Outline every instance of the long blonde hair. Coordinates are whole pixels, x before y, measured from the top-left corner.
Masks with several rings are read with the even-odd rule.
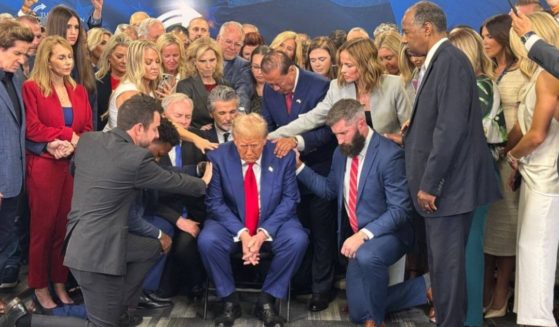
[[[104,28],[91,28],[87,33],[87,46],[89,51],[92,52],[103,40],[103,36],[108,34],[109,38],[112,37],[112,33],[106,29]]]
[[[287,40],[292,39],[295,43],[295,47],[294,58],[290,58],[300,67],[304,67],[305,61],[303,50],[303,45],[298,37],[296,32],[290,31],[285,31],[280,33],[275,37],[270,45],[270,48],[276,50],[281,50],[280,45]]]
[[[494,79],[493,63],[489,57],[488,57],[483,49],[483,41],[479,34],[471,28],[463,27],[458,27],[451,30],[449,34],[449,41],[466,55],[469,60],[476,75],[477,76],[483,75]]]
[[[49,67],[50,58],[51,58],[53,50],[56,45],[60,45],[72,53],[72,47],[66,39],[58,35],[54,35],[45,38],[41,41],[36,54],[35,64],[28,80],[33,80],[38,86],[44,96],[49,97],[52,91],[51,76],[51,71]],[[70,75],[63,77],[64,83],[71,86],[74,90],[76,83]],[[75,63],[75,57],[74,59],[74,65]]]
[[[156,45],[152,42],[145,40],[136,40],[131,42],[130,42],[128,51],[127,62],[127,68],[122,80],[130,82],[134,84],[138,88],[141,93],[149,94],[157,88],[158,80],[150,81],[149,86],[150,89],[146,89],[143,81],[144,71],[144,61],[145,53],[149,48],[156,52],[160,61],[160,55]]]
[[[408,48],[406,45],[402,45],[399,56],[398,64],[403,84],[407,85],[413,78],[414,71],[416,68],[414,64],[409,57],[408,52]]]
[[[543,12],[536,12],[529,15],[528,16],[532,23],[532,30],[546,42],[555,47],[559,47],[559,27],[553,17],[547,13]],[[530,79],[539,66],[536,63],[528,58],[527,52],[518,35],[511,29],[510,34],[510,41],[513,52],[518,58],[518,66],[522,73]]]
[[[216,67],[214,72],[213,77],[216,81],[221,79],[223,76],[223,56],[221,50],[216,41],[208,37],[202,37],[197,39],[189,45],[186,56],[186,69],[185,78],[196,76],[199,74],[195,65],[197,59],[201,56],[207,51],[210,50],[214,52],[217,60]]]
[[[175,34],[171,33],[165,33],[158,37],[156,44],[159,51],[161,56],[162,56],[162,52],[164,48],[170,45],[175,44],[179,47],[179,63],[178,72],[182,79],[186,73],[186,57],[184,48],[183,44]],[[164,72],[163,58],[162,58],[161,67]]]
[[[343,86],[347,84],[342,75],[342,68],[340,55],[344,50],[349,54],[356,63],[360,76],[360,80],[365,87],[365,91],[369,92],[381,83],[383,76],[383,68],[378,60],[378,51],[373,42],[369,39],[361,38],[357,38],[346,42],[338,49],[337,56],[338,74],[337,81],[340,86]]]
[[[123,46],[128,48],[130,41],[125,34],[121,33],[113,36],[109,39],[103,53],[100,57],[98,63],[98,70],[96,74],[96,78],[100,80],[108,73],[109,73],[111,69],[109,61],[110,58],[115,49],[119,46]]]

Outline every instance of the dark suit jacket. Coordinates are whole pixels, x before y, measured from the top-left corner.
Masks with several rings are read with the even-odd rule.
[[[417,204],[417,194],[420,190],[436,196],[438,210],[430,216],[449,216],[470,212],[477,207],[494,201],[500,198],[494,164],[482,128],[480,107],[475,74],[466,56],[447,41],[441,44],[425,73],[415,100],[410,126],[405,135],[406,172],[412,199],[417,210],[425,216],[429,216]]]
[[[539,65],[544,69],[557,78],[559,78],[559,49],[547,43],[543,40],[538,40],[531,48],[528,54],[528,57]]]
[[[258,227],[266,230],[272,238],[275,238],[278,229],[285,224],[302,228],[296,214],[296,206],[299,199],[299,195],[295,173],[295,156],[293,152],[282,158],[277,158],[274,154],[275,145],[268,141],[262,153],[261,162],[262,166],[259,191],[260,199],[260,216]],[[244,218],[245,214],[244,181],[240,156],[233,142],[228,142],[223,144],[217,149],[208,153],[208,159],[213,163],[213,176],[206,196],[207,218],[215,221],[227,229],[231,235],[235,235],[245,227]]]
[[[98,107],[97,112],[97,117],[93,117],[97,122],[97,129],[102,131],[107,122],[107,118],[101,120],[101,117],[108,109],[110,97],[112,93],[110,77],[110,71],[100,80],[96,80],[98,101],[97,102]]]
[[[285,96],[283,93],[274,91],[268,84],[265,85],[263,93],[262,109],[261,114],[267,120],[269,132],[271,132],[282,126],[286,125],[300,116],[312,110],[325,96],[329,88],[330,81],[317,74],[299,69],[299,77],[293,97],[292,108],[289,115],[286,108]],[[315,171],[324,176],[329,173],[332,155],[337,144],[334,136],[329,127],[323,126],[302,134],[305,144],[305,149],[301,154],[301,159]]]
[[[202,196],[206,188],[202,180],[178,173],[165,170],[158,165],[149,151],[134,144],[128,134],[118,127],[108,132],[98,132],[86,133],[81,137],[74,155],[75,172],[72,205],[68,219],[66,255],[64,261],[64,266],[84,271],[115,275],[126,275],[126,257],[128,226],[128,215],[131,204],[137,196],[139,189],[154,189],[189,195]]]
[[[411,203],[405,173],[404,153],[398,146],[378,134],[374,133],[368,147],[364,163],[360,175],[357,196],[356,210],[359,229],[365,228],[371,232],[377,237],[388,234],[394,234],[405,244],[409,246],[413,241],[413,231],[411,221]],[[337,199],[338,211],[338,224],[339,242],[343,241],[342,226],[342,213],[344,209],[344,177],[346,173],[346,167],[347,157],[342,154],[339,149],[335,150],[332,161],[332,168],[327,178],[319,175],[307,166],[296,177],[314,193],[323,198],[330,199]]]
[[[27,139],[33,142],[50,142],[56,139],[71,141],[74,132],[79,135],[92,130],[92,122],[91,111],[87,92],[85,88],[78,84],[74,90],[67,84],[66,89],[72,105],[73,115],[73,122],[71,127],[65,127],[63,111],[58,97],[54,91],[47,97],[44,96],[35,81],[27,80],[23,85],[23,98],[26,109],[26,116],[27,128],[26,135]],[[41,156],[52,158],[47,152],[43,152]]]
[[[236,58],[230,61],[226,61],[224,64],[224,79],[230,83],[235,90],[240,99],[239,106],[244,108],[247,113],[250,109],[251,99],[254,92],[255,92],[253,79],[251,71],[251,67],[249,62],[239,56],[236,57]]]
[[[193,109],[191,126],[195,128],[199,128],[204,125],[213,123],[213,119],[211,118],[207,104],[207,101],[209,93],[206,89],[199,75],[180,80],[177,85],[176,91],[187,95],[192,99],[194,107]],[[230,85],[224,79],[217,81],[217,85]]]
[[[2,162],[0,165],[0,192],[4,197],[9,198],[19,195],[22,190],[25,173],[25,132],[26,130],[24,106],[20,92],[23,81],[20,77],[20,74],[14,74],[13,81],[14,87],[18,95],[21,111],[21,119],[18,120],[14,107],[4,85],[0,81],[0,155]],[[0,70],[0,74],[3,79],[3,72]]]

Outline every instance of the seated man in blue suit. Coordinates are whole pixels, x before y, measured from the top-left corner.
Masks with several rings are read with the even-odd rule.
[[[225,301],[223,312],[215,320],[216,326],[232,326],[235,319],[241,315],[229,255],[241,248],[245,265],[259,265],[260,250],[264,246],[271,250],[273,257],[258,300],[257,315],[264,322],[265,326],[283,326],[283,322],[274,310],[273,301],[287,296],[289,281],[301,262],[308,244],[308,236],[296,216],[296,207],[299,197],[295,172],[295,155],[292,153],[280,159],[274,155],[274,145],[266,142],[267,132],[265,120],[257,114],[237,116],[233,122],[232,130],[234,141],[223,144],[217,149],[208,153],[208,159],[212,162],[214,174],[206,195],[207,219],[198,239],[199,250],[205,267],[216,286],[217,295]]]
[[[367,326],[383,326],[384,313],[427,303],[428,278],[419,277],[388,288],[389,275],[388,268],[402,257],[413,243],[413,233],[411,221],[411,202],[406,181],[403,150],[368,127],[366,121],[363,107],[358,101],[351,99],[344,99],[337,102],[328,113],[327,122],[338,141],[339,146],[333,154],[332,167],[328,177],[321,176],[299,162],[297,171],[299,180],[316,194],[326,199],[337,199],[338,207],[339,244],[341,244],[341,254],[348,259],[346,279],[346,288],[350,318],[357,323],[363,323]]]

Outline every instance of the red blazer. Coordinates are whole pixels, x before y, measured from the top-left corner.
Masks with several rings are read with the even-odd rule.
[[[71,141],[73,131],[80,136],[83,132],[92,131],[92,113],[88,99],[88,95],[86,89],[81,85],[77,85],[73,90],[71,86],[66,85],[67,90],[73,110],[73,122],[71,127],[66,127],[64,123],[64,117],[63,110],[57,95],[54,91],[47,97],[43,95],[36,82],[29,80],[23,83],[22,91],[26,114],[26,138],[31,141],[39,143],[45,143],[50,142],[56,139]]]

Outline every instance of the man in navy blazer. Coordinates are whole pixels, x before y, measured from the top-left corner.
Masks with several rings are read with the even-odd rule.
[[[277,315],[272,303],[274,299],[279,299],[287,296],[289,281],[301,262],[308,243],[308,238],[296,215],[296,207],[299,197],[295,173],[295,155],[292,153],[282,158],[277,158],[274,154],[274,145],[266,141],[267,132],[265,120],[259,114],[240,115],[234,120],[232,128],[234,141],[223,144],[217,149],[208,153],[208,159],[212,162],[214,174],[206,195],[207,219],[198,239],[199,248],[204,265],[216,286],[217,296],[225,300],[223,312],[215,319],[216,326],[232,326],[235,319],[241,315],[230,260],[230,254],[241,249],[245,264],[258,265],[261,247],[268,247],[274,254],[258,301],[257,316],[264,321],[265,326],[282,326],[283,322]]]
[[[481,112],[474,71],[464,53],[450,44],[446,37],[446,17],[442,9],[430,1],[420,1],[407,10],[402,21],[403,33],[402,41],[413,55],[427,56],[419,75],[419,85],[409,126],[404,136],[406,171],[411,195],[416,209],[425,219],[430,273],[433,281],[433,294],[439,326],[464,326],[466,302],[465,249],[474,209],[498,200],[500,196],[493,160],[486,143],[481,122]]]
[[[427,303],[427,282],[422,276],[388,288],[389,277],[388,268],[402,257],[413,243],[413,233],[410,213],[411,204],[405,176],[404,153],[398,146],[375,132],[367,126],[363,107],[358,101],[351,99],[343,99],[334,104],[327,116],[327,124],[338,139],[339,145],[334,154],[332,161],[332,169],[327,177],[320,176],[304,165],[300,165],[297,170],[299,180],[316,194],[324,198],[337,200],[338,207],[337,214],[339,242],[341,254],[348,259],[346,279],[346,290],[350,317],[353,322],[363,323],[367,326],[381,326],[386,312]]]
[[[27,28],[15,22],[5,22],[0,25],[0,81],[0,152],[2,159],[0,166],[0,272],[6,271],[5,266],[13,264],[15,280],[12,280],[9,286],[15,286],[19,269],[17,260],[12,260],[18,248],[18,230],[16,222],[19,215],[18,205],[23,188],[25,173],[25,113],[20,91],[23,81],[18,74],[13,75],[25,61],[26,54],[34,38],[33,33]],[[0,274],[0,282],[7,282],[6,278]],[[0,301],[0,307],[4,303]]]
[[[271,132],[282,126],[286,125],[314,108],[325,96],[329,88],[329,81],[317,74],[300,69],[292,61],[284,52],[272,50],[269,54],[265,55],[261,63],[263,76],[266,82],[263,92],[262,107],[262,114],[268,124],[268,130]],[[334,216],[335,204],[331,201],[320,198],[301,185],[301,201],[297,209],[298,216],[304,226],[310,230],[311,247],[294,281],[294,285],[299,288],[311,286],[313,294],[309,303],[309,310],[314,311],[320,311],[326,309],[331,299],[331,292],[334,280],[334,269],[336,260],[336,246],[335,237],[336,229]],[[335,138],[327,125],[296,136],[276,139],[276,155],[282,156],[296,147],[301,153],[302,160],[316,172],[323,176],[327,176],[330,170],[332,155],[336,146]]]

